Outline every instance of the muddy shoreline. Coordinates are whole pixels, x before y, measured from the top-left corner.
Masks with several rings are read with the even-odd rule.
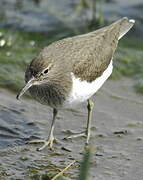
[[[72,130],[76,132],[84,130],[86,122],[87,113],[86,112],[86,104],[82,104],[77,110],[66,110],[59,112],[58,118],[56,124],[55,135],[60,140],[60,144],[55,145],[55,151],[51,152],[47,149],[41,152],[36,152],[36,148],[41,145],[31,145],[25,144],[30,140],[37,138],[46,138],[51,121],[52,111],[49,107],[43,106],[33,100],[24,99],[21,101],[17,101],[14,94],[6,90],[2,89],[0,91],[0,145],[0,175],[1,179],[27,179],[31,173],[49,173],[52,171],[50,167],[61,168],[66,165],[74,159],[80,162],[82,158],[83,149],[85,138],[80,138],[70,141],[64,141],[63,139],[66,135],[63,131]],[[142,180],[143,172],[142,170],[143,166],[143,158],[142,154],[143,150],[143,110],[142,112],[143,104],[143,97],[140,95],[135,93],[133,87],[133,80],[123,78],[118,81],[108,80],[100,91],[93,99],[95,103],[95,108],[93,113],[92,130],[92,137],[90,142],[98,148],[92,159],[92,167],[90,171],[91,179],[104,180],[112,180],[110,179],[119,180]],[[77,179],[79,170],[76,166],[67,172],[67,179]],[[63,147],[67,148],[70,151],[65,151]]]

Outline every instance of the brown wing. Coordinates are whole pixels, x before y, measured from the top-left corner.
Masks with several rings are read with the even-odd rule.
[[[102,74],[108,66],[113,56],[117,46],[119,37],[130,28],[127,26],[130,24],[128,18],[124,18],[118,21],[117,21],[109,26],[87,34],[71,37],[73,38],[67,38],[53,43],[42,51],[39,56],[40,62],[40,64],[43,58],[44,62],[48,63],[49,62],[53,64],[53,69],[55,66],[55,71],[61,71],[67,73],[68,71],[74,73],[74,75],[82,80],[86,80],[90,82],[94,80],[98,77],[102,75]],[[46,58],[47,60],[46,62],[45,60]],[[61,64],[65,64],[64,66]]]
[[[84,38],[78,53],[73,68],[73,72],[75,76],[80,78],[82,80],[86,80],[90,82],[94,80],[98,77],[102,75],[102,74],[108,66],[113,56],[116,49],[118,43],[119,31],[119,27],[115,26],[109,26],[107,27],[94,32],[87,34],[89,35],[82,38]]]
[[[98,77],[102,75],[102,74],[108,66],[112,58],[117,47],[118,41],[123,35],[127,33],[134,23],[131,19],[131,21],[126,18],[122,18],[109,26],[87,34],[85,35],[79,36],[76,41],[79,39],[80,45],[80,47],[76,57],[76,60],[73,67],[73,72],[75,76],[80,78],[82,80],[86,80],[90,82],[94,80]]]

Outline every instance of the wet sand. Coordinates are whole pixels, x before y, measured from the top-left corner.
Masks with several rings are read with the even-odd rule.
[[[83,131],[85,128],[87,115],[86,104],[83,104],[75,110],[68,110],[60,111],[56,122],[55,135],[60,141],[60,144],[54,144],[55,150],[53,153],[47,148],[41,152],[36,151],[36,147],[40,147],[40,144],[34,145],[25,144],[30,140],[42,138],[46,138],[48,134],[52,116],[52,109],[46,106],[41,105],[33,100],[31,100],[24,98],[19,101],[15,100],[15,95],[1,88],[0,93],[0,180],[18,179],[23,179],[29,176],[29,174],[36,173],[42,174],[51,172],[54,170],[61,169],[64,167],[74,159],[80,162],[83,156],[85,138],[79,138],[67,141],[63,140],[63,138],[68,135],[63,131],[74,130],[74,132]],[[134,92],[133,81],[129,79],[124,78],[117,81],[108,80],[102,88],[93,99],[95,106],[93,113],[91,144],[96,146],[97,150],[92,159],[92,167],[90,170],[91,180],[142,180],[143,174],[143,96]],[[79,170],[76,166],[66,172],[69,178],[65,179],[77,179]],[[66,147],[69,151],[64,150],[63,147]]]

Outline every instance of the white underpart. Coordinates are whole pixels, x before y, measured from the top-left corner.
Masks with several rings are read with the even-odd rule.
[[[79,104],[85,101],[95,94],[103,84],[108,78],[111,74],[113,69],[112,60],[111,61],[109,65],[105,71],[104,71],[102,75],[92,82],[82,81],[78,78],[75,78],[75,77],[72,72],[72,80],[73,82],[72,89],[68,98],[65,103],[65,105],[71,105],[75,104],[73,105]]]

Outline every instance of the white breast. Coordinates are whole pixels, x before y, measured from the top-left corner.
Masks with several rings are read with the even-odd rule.
[[[72,80],[73,82],[72,89],[65,103],[66,106],[72,105],[76,105],[85,101],[95,94],[98,90],[108,78],[111,74],[113,69],[112,60],[111,61],[109,65],[105,71],[103,72],[102,76],[98,77],[95,81],[91,82],[92,83],[86,81],[82,81],[78,78],[75,78],[75,77],[72,72]]]

